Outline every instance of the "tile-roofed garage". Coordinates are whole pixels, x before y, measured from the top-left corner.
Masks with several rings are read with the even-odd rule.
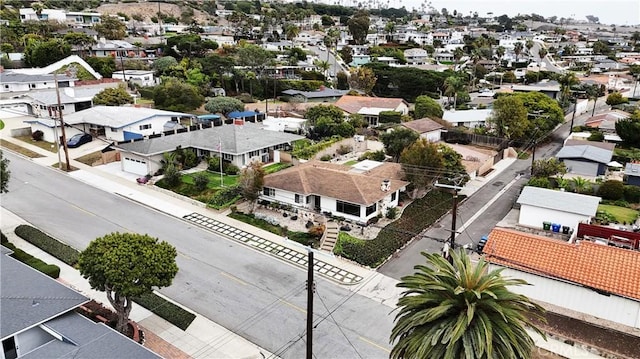
[[[487,242],[483,250],[486,260],[491,263],[546,277],[554,278],[592,288],[624,297],[640,300],[640,252],[598,244],[587,241],[580,241],[576,243],[570,243],[508,229],[500,228],[495,228],[490,234]]]

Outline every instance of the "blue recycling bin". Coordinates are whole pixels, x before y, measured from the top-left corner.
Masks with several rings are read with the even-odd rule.
[[[559,233],[560,231],[561,226],[560,224],[552,223],[551,227],[553,232]]]

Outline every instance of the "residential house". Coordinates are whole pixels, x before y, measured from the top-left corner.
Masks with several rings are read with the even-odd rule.
[[[471,110],[453,110],[445,111],[443,115],[443,119],[449,123],[450,123],[452,127],[461,126],[472,128],[485,126],[487,120],[492,114],[492,109],[473,109]]]
[[[265,130],[285,132],[298,134],[302,134],[306,133],[307,129],[307,120],[302,118],[290,117],[272,117],[268,116],[263,120],[262,124]]]
[[[446,129],[444,126],[437,122],[428,118],[423,118],[416,120],[402,123],[403,127],[410,129],[414,131],[420,135],[420,137],[427,139],[427,141],[432,142],[437,142],[441,140],[442,131]]]
[[[615,109],[602,113],[598,114],[589,118],[585,122],[585,126],[597,129],[604,133],[612,134],[616,134],[615,125],[619,120],[628,118],[632,117],[630,113],[620,110]]]
[[[385,214],[387,208],[398,206],[400,192],[404,190],[409,183],[401,180],[401,166],[396,163],[383,163],[369,160],[361,162],[354,167],[317,161],[309,161],[266,176],[264,180],[263,193],[260,198],[267,201],[287,204],[300,209],[335,215],[360,224],[366,224],[371,218]]]
[[[161,167],[161,162],[164,153],[172,152],[179,146],[184,149],[193,149],[199,157],[222,156],[223,160],[242,168],[254,161],[260,161],[264,163],[275,162],[280,162],[280,151],[291,150],[291,143],[305,137],[289,133],[264,130],[261,125],[248,122],[241,125],[226,125],[168,134],[151,136],[140,140],[119,143],[115,147],[121,154],[121,166],[123,171],[140,175],[152,174],[157,172]]]
[[[404,115],[407,115],[409,110],[409,104],[404,100],[400,98],[390,98],[374,97],[360,96],[344,95],[334,104],[344,111],[347,115],[358,114],[363,115],[364,118],[371,127],[377,127],[379,124],[379,113],[387,111],[393,111],[398,112]]]
[[[103,324],[94,322],[77,312],[76,309],[89,301],[87,297],[9,256],[13,252],[0,245],[0,314],[2,321],[0,328],[0,338],[2,342],[0,357],[5,359],[20,358],[103,358],[107,357],[118,358],[161,358],[155,353]]]
[[[591,145],[577,145],[575,146],[565,146],[556,154],[556,158],[565,164],[568,174],[591,177],[595,177],[604,175],[611,160],[613,155],[613,151]]]
[[[575,228],[581,222],[589,222],[596,214],[601,198],[587,195],[530,186],[525,186],[516,202],[520,205],[520,210],[518,222],[519,225],[535,228],[545,228],[544,222],[556,224],[562,227]]]
[[[112,78],[119,79],[124,81],[133,83],[144,87],[149,86],[154,86],[158,84],[154,76],[154,71],[150,70],[126,70],[122,71],[117,71],[112,73]]]
[[[303,91],[292,89],[282,91],[282,94],[289,96],[293,98],[297,99],[302,102],[334,102],[344,95],[350,91],[348,90],[338,90],[321,86],[320,90],[314,91]]]
[[[70,137],[78,133],[89,133],[97,137],[102,137],[110,141],[125,141],[141,138],[145,136],[162,133],[167,122],[178,122],[182,118],[195,119],[195,116],[190,114],[137,107],[97,106],[64,116],[66,136]],[[37,118],[23,122],[30,124],[32,131],[40,130],[44,132],[44,141],[55,142],[55,130],[60,133],[59,125],[50,119]],[[54,130],[54,126],[59,127]]]
[[[25,96],[32,99],[32,113],[37,117],[48,118],[57,117],[58,109],[58,93],[59,93],[61,108],[63,116],[90,108],[92,105],[92,99],[100,92],[105,89],[102,87],[70,87],[61,89],[57,92],[54,90],[31,92]],[[114,86],[118,83],[112,83]]]
[[[502,275],[512,278],[523,279],[531,285],[513,287],[513,291],[535,300],[633,328],[640,328],[640,252],[599,244],[586,240],[568,242],[496,227],[491,233],[483,250],[485,260],[490,263],[490,269],[503,269]]]
[[[132,44],[126,41],[120,40],[106,40],[105,38],[101,38],[98,42],[90,47],[88,51],[90,56],[101,57],[114,57],[115,59],[138,58],[146,58],[147,56],[145,49]]]
[[[412,48],[404,51],[404,55],[408,65],[420,65],[427,64],[429,58],[428,53],[426,50],[419,48]]]
[[[0,88],[0,93],[5,93],[28,92],[33,90],[48,89],[54,89],[56,86],[54,75],[46,74],[23,74],[10,71],[3,72],[0,72],[0,82],[2,85]],[[67,87],[73,87],[78,80],[77,77],[64,74],[58,76],[58,86],[62,88]]]
[[[101,22],[101,14],[96,12],[68,12],[64,10],[54,9],[42,9],[39,15],[33,8],[21,8],[19,11],[21,22],[32,21],[54,21],[67,24],[72,27],[90,27]]]
[[[102,76],[97,72],[85,61],[80,57],[76,55],[71,55],[43,68],[29,68],[11,69],[9,72],[13,74],[36,75],[47,75],[52,74],[57,71],[67,66],[72,64],[76,64],[81,67],[92,75],[96,79],[102,79]],[[65,87],[64,83],[59,87]],[[69,83],[69,87],[74,85]]]
[[[558,99],[560,94],[560,84],[556,81],[550,81],[544,80],[535,84],[527,85],[512,85],[511,88],[513,92],[540,92],[548,96],[553,99]]]
[[[638,163],[627,163],[625,166],[624,173],[625,183],[629,185],[640,186],[640,164]]]

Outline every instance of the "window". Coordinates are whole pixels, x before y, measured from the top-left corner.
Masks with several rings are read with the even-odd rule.
[[[9,85],[6,85],[5,83],[4,87],[5,89],[9,89]]]
[[[391,201],[395,201],[397,196],[397,192],[393,192],[391,195]]]
[[[35,87],[36,89],[36,84],[30,84],[30,88],[34,89]]]
[[[360,217],[360,206],[355,204],[352,204],[347,202],[339,201],[340,200],[336,201],[336,212],[347,214]]]
[[[263,187],[263,195],[271,197],[274,197],[275,195],[275,189],[271,188]]]
[[[118,129],[116,128],[111,127],[110,130],[112,132],[118,132]]]
[[[303,203],[303,196],[298,194],[295,194],[295,203]]]
[[[367,216],[375,212],[377,208],[377,204],[375,203],[367,207],[366,208],[366,216]]]
[[[151,129],[152,125],[150,124],[146,124],[144,125],[140,125],[139,128],[140,130]]]

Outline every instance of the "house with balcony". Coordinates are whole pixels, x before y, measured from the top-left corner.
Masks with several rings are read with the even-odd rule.
[[[411,48],[413,49],[408,49],[404,51],[404,55],[408,65],[422,65],[428,63],[429,56],[427,51],[423,49],[419,48]]]
[[[19,9],[20,22],[33,21],[53,21],[61,23],[65,23],[72,27],[90,27],[101,22],[101,14],[96,12],[68,12],[64,10],[54,9],[42,9],[39,14],[32,8],[23,8]]]
[[[398,163],[379,162],[367,160],[359,163],[354,167],[317,161],[309,161],[266,176],[264,180],[263,194],[259,198],[264,201],[286,204],[301,210],[321,213],[343,217],[348,220],[356,223],[365,224],[374,217],[385,214],[388,208],[398,206],[400,192],[404,191],[409,183],[401,180],[401,167]]]

